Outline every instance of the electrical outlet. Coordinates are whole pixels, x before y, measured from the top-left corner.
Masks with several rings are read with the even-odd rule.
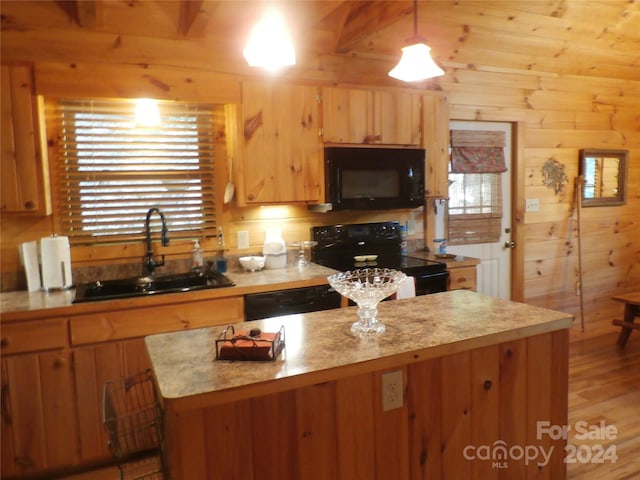
[[[415,235],[416,233],[416,224],[415,220],[409,219],[411,220],[407,220],[407,234],[410,235]]]
[[[386,411],[403,407],[403,376],[401,370],[394,371],[382,374],[381,378],[382,394],[382,410]]]
[[[539,200],[536,198],[527,198],[525,204],[525,211],[528,212],[538,212],[540,208],[539,204]]]

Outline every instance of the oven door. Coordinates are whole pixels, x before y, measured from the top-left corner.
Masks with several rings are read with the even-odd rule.
[[[416,296],[447,291],[448,275],[448,271],[443,271],[445,272],[431,273],[422,275],[418,274],[411,274],[415,277]]]

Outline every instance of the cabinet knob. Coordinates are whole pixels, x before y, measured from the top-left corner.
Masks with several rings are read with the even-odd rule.
[[[492,381],[490,380],[485,380],[483,386],[484,389],[488,391],[489,390],[492,388]]]
[[[2,337],[4,338],[0,339],[0,348],[5,348],[9,346],[9,341],[6,337]]]
[[[460,276],[458,279],[458,283],[463,283],[467,281],[467,277],[465,276]]]

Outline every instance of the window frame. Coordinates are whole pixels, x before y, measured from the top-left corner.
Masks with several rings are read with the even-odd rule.
[[[140,232],[121,235],[101,235],[97,236],[78,234],[67,231],[64,215],[69,209],[64,190],[61,186],[65,181],[62,164],[63,160],[61,138],[62,133],[60,121],[56,113],[59,102],[64,100],[129,102],[134,103],[134,99],[88,98],[49,97],[45,99],[45,122],[47,130],[51,191],[53,210],[53,222],[56,233],[69,236],[72,245],[91,245],[138,242],[144,239],[144,219],[147,211],[141,215]],[[226,159],[226,137],[225,106],[221,104],[190,102],[174,102],[158,100],[159,104],[202,106],[216,112],[211,128],[212,143],[211,164],[207,166],[210,171],[206,188],[210,189],[208,199],[203,208],[208,219],[203,228],[179,231],[171,230],[172,239],[192,239],[215,238],[217,229],[218,219],[223,205],[217,193],[221,191],[221,185],[223,185]],[[148,208],[156,206],[150,202]],[[153,221],[157,223],[157,216]]]

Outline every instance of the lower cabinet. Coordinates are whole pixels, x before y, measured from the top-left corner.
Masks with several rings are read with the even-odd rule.
[[[141,372],[150,367],[143,336],[157,333],[239,322],[243,317],[243,297],[225,298],[112,310],[63,318],[8,323],[2,326],[1,393],[1,479],[56,475],[113,460],[102,418],[102,394],[105,381]]]
[[[472,266],[468,267],[448,267],[449,275],[449,290],[467,289],[468,290],[477,291],[477,271],[476,266]]]
[[[74,387],[77,400],[78,435],[80,439],[80,463],[93,463],[97,461],[110,459],[112,455],[108,448],[107,437],[102,418],[102,406],[103,386],[105,381],[141,372],[150,367],[144,344],[143,338],[77,348],[73,352],[76,382]]]
[[[341,377],[339,369],[335,370],[336,380],[277,392],[224,404],[207,406],[197,401],[192,410],[185,407],[172,411],[169,403],[165,415],[165,440],[172,479],[215,479],[278,480],[285,478],[349,480],[358,478],[376,479],[565,479],[564,439],[538,433],[539,422],[566,426],[568,417],[568,330],[562,330],[431,358],[415,358],[414,362],[394,368]],[[402,377],[401,405],[394,409],[383,409],[383,374],[400,370]],[[533,446],[550,455],[524,459],[519,453],[525,447],[528,453]]]
[[[78,464],[79,460],[80,441],[78,433],[78,420],[75,408],[73,357],[67,349],[40,353],[32,353],[3,357],[1,363],[2,372],[1,425],[1,466],[3,478],[24,476],[47,470],[53,470]]]

